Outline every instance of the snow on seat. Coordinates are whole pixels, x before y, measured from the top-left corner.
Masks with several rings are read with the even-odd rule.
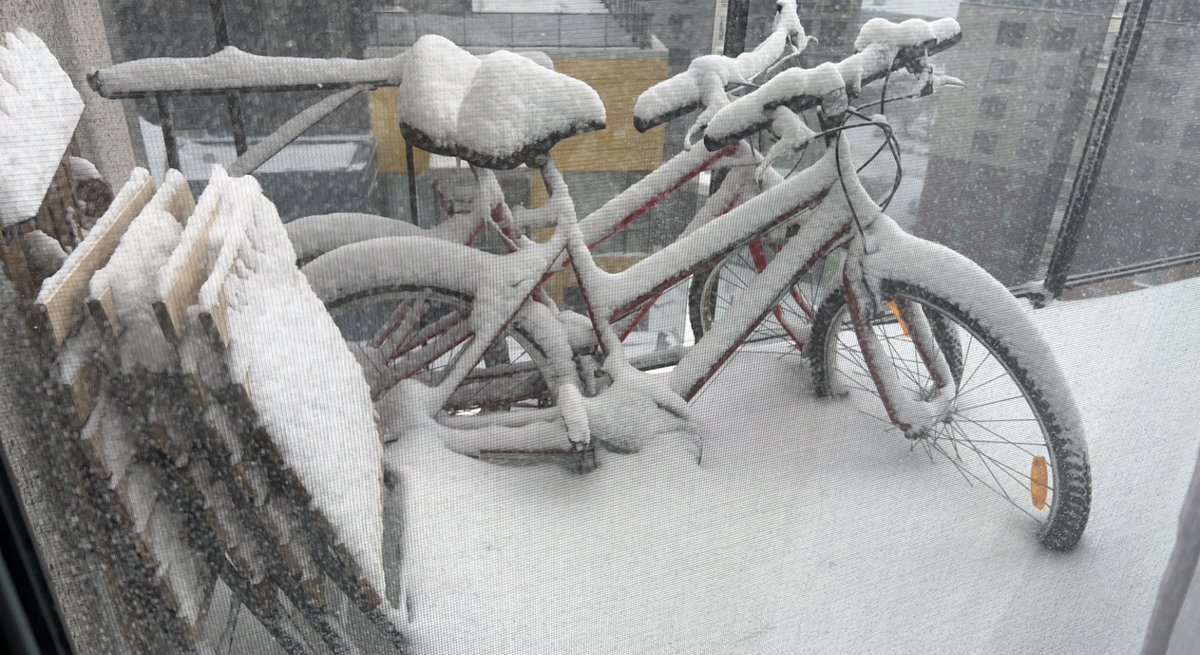
[[[575,135],[605,128],[605,109],[597,93],[585,83],[547,68],[529,56],[500,50],[478,58],[438,35],[425,35],[408,52],[398,106],[403,136],[416,146],[436,154],[458,157],[478,166],[496,169],[509,169],[537,161],[559,141]]]

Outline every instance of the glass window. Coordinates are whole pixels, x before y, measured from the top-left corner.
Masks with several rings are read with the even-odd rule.
[[[1164,139],[1165,135],[1166,125],[1165,121],[1156,119],[1143,119],[1139,125],[1137,135],[1137,140],[1142,143],[1148,144],[1159,143]]]
[[[1050,27],[1046,33],[1044,44],[1046,50],[1061,52],[1065,52],[1071,49],[1074,44],[1076,32],[1075,27]]]
[[[995,83],[1007,84],[1012,82],[1015,77],[1017,66],[1016,60],[994,60],[990,62],[987,75],[987,81]]]
[[[1188,124],[1183,127],[1183,131],[1182,138],[1180,142],[1181,147],[1191,149],[1200,149],[1200,125],[1194,124]]]
[[[1156,168],[1156,160],[1148,157],[1133,157],[1131,161],[1130,169],[1132,178],[1137,180],[1144,181],[1150,180],[1154,175]]]
[[[1192,56],[1196,49],[1196,44],[1192,40],[1181,38],[1166,38],[1162,44],[1160,58],[1160,62],[1172,66],[1187,66],[1191,61]]]
[[[1016,152],[1017,157],[1027,160],[1037,160],[1045,157],[1045,142],[1040,139],[1025,138],[1018,140]]]
[[[1026,24],[1006,21],[1001,21],[998,26],[996,37],[995,41],[996,45],[1010,47],[1018,48],[1022,46],[1026,37]]]
[[[1194,186],[1200,179],[1200,168],[1196,165],[1185,162],[1175,162],[1171,167],[1168,179],[1172,185],[1181,186]]]
[[[1151,81],[1148,95],[1151,100],[1166,106],[1173,104],[1180,90],[1180,82],[1175,79],[1160,77],[1155,78]]]
[[[995,154],[998,140],[998,133],[987,131],[976,131],[973,136],[971,149],[973,153],[988,155]]]
[[[981,99],[980,110],[980,114],[985,117],[995,119],[999,119],[1005,116],[1007,108],[1007,98],[1000,96],[988,96]]]

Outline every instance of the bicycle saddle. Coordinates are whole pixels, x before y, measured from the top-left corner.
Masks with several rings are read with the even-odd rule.
[[[538,165],[555,144],[571,136],[605,128],[605,109],[597,93],[585,83],[553,70],[547,57],[538,53],[523,55],[501,50],[477,58],[441,36],[427,35],[420,38],[408,53],[399,99],[400,128],[405,139],[421,149],[440,155],[459,157],[476,166],[492,169],[513,169],[523,164]]]

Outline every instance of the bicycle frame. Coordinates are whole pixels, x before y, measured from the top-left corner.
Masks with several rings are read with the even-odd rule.
[[[604,273],[591,258],[589,248],[602,236],[618,230],[623,214],[610,210],[577,222],[572,214],[560,216],[556,236],[546,243],[527,245],[515,256],[528,257],[530,262],[550,262],[538,271],[528,270],[529,286],[518,296],[511,296],[503,310],[492,314],[505,317],[478,327],[471,344],[459,353],[439,387],[447,398],[546,280],[569,265],[578,278],[596,343],[611,355],[613,349],[605,336],[612,324],[639,313],[661,293],[701,269],[807,212],[808,216],[796,222],[798,229],[726,316],[683,356],[671,375],[670,388],[689,401],[730,356],[756,325],[812,266],[846,241],[853,221],[849,201],[869,218],[880,212],[858,181],[848,151],[842,153],[841,166],[848,192],[834,191],[838,180],[837,158],[833,147],[820,161],[788,180],[760,194],[667,247],[618,274]],[[567,193],[560,175],[549,165],[546,176],[554,193]],[[441,351],[428,354],[434,360],[471,337],[464,332],[461,339],[448,339]],[[413,341],[425,343],[439,335],[435,332]],[[737,145],[744,156],[751,150],[745,143]],[[838,139],[839,147],[845,150],[845,139]]]

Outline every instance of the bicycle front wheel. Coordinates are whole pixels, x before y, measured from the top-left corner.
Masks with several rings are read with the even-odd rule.
[[[1035,328],[1022,313],[997,320],[995,311],[980,311],[984,298],[955,301],[913,282],[882,280],[881,289],[885,303],[868,324],[894,364],[899,389],[922,402],[939,393],[952,393],[947,412],[925,434],[914,440],[914,450],[933,460],[947,460],[971,486],[987,490],[1037,523],[1040,542],[1050,550],[1067,551],[1077,544],[1087,523],[1090,507],[1090,468],[1077,412],[1054,362],[1036,361],[1028,353],[1049,354]],[[808,355],[817,391],[847,393],[867,414],[883,414],[879,394],[853,328],[843,294],[840,289],[829,296],[816,313]],[[904,318],[920,311],[936,337],[932,353],[920,351]],[[934,357],[948,363],[954,379],[937,386],[930,362]],[[1026,340],[1037,340],[1036,348],[1029,348]]]

